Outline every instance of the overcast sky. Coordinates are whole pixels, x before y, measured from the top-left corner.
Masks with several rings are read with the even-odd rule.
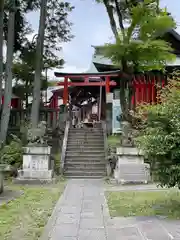
[[[66,44],[62,44],[63,50],[63,56],[66,62],[65,68],[62,70],[65,72],[82,72],[86,71],[89,67],[93,53],[93,49],[90,45],[95,45],[104,44],[112,39],[112,33],[110,29],[109,21],[104,6],[100,4],[95,3],[95,0],[67,0],[70,2],[76,7],[68,18],[73,22],[72,32],[76,37],[70,42]],[[171,12],[173,16],[180,25],[180,0],[161,0],[161,6],[167,6],[169,12]],[[36,33],[37,31],[39,22],[39,15],[38,11],[33,13],[29,13],[27,17]],[[52,70],[48,74],[52,76]]]

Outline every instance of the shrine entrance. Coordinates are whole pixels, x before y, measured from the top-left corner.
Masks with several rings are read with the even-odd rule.
[[[55,76],[63,79],[63,81],[59,81],[58,86],[62,86],[61,92],[61,96],[63,101],[63,105],[67,107],[69,115],[71,121],[76,121],[76,124],[82,123],[86,124],[90,124],[94,122],[99,122],[106,118],[106,97],[109,92],[110,94],[111,88],[116,87],[117,83],[113,80],[120,77],[120,70],[116,71],[112,71],[100,73],[65,73],[55,72]]]

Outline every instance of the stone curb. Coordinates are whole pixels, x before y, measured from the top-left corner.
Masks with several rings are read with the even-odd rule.
[[[61,205],[61,204],[66,197],[68,186],[67,188],[68,184],[69,183],[67,183],[63,193],[60,198],[56,204],[52,213],[46,225],[43,230],[43,232],[40,238],[38,239],[41,240],[49,240],[51,234],[55,225],[58,215],[59,211],[60,211],[62,206]]]

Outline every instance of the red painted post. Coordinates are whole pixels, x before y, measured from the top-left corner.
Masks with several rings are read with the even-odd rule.
[[[138,91],[137,87],[138,83],[137,84],[136,76],[134,76],[133,86],[134,88],[134,93],[135,91],[134,96],[133,104],[134,106],[134,110],[136,108],[137,102]]]
[[[148,78],[148,97],[147,102],[148,104],[151,103],[151,79],[149,75]]]
[[[161,80],[162,82],[162,88],[166,87],[165,86],[165,84],[164,75]]]
[[[155,87],[155,78],[153,75],[152,80],[152,103],[153,105],[156,101]]]
[[[141,77],[141,75],[139,75],[139,96],[140,94],[139,99],[139,103],[142,103],[144,101],[143,97],[144,93],[144,87]]]
[[[68,78],[67,75],[64,79],[64,84],[63,97],[63,104],[65,104],[66,106],[68,99]]]
[[[132,95],[131,102],[131,106],[133,110],[135,106],[135,75],[133,78],[132,86],[134,94]]]
[[[105,84],[106,89],[106,93],[109,93],[110,91],[110,78],[111,77],[107,76],[105,78],[106,86]]]
[[[141,85],[140,84],[139,77],[137,77],[137,81],[136,88],[137,93],[136,98],[137,96],[136,100],[137,98],[137,105],[140,104],[141,100]]]
[[[147,90],[146,92],[147,88],[146,83],[147,85],[146,80],[146,78],[144,74],[143,77],[143,83],[144,89],[144,93],[143,100],[145,104],[147,102],[146,98],[147,100]]]
[[[88,83],[89,81],[89,77],[87,75],[84,79],[86,80],[83,82]]]
[[[56,115],[56,121],[58,117],[58,110],[57,112],[58,108],[58,96],[59,95],[55,94],[55,101],[54,105],[55,103]]]

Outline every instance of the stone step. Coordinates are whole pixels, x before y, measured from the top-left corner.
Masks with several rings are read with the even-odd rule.
[[[77,151],[77,149],[80,151],[84,151],[82,150],[89,151],[99,151],[104,152],[104,146],[93,146],[93,147],[86,144],[83,144],[79,145],[74,145],[76,146],[72,145],[74,146],[70,145],[67,145],[67,151]]]
[[[68,135],[69,138],[73,137],[72,138],[74,137],[79,138],[103,138],[103,135],[99,134],[94,135],[96,134],[86,134],[88,135],[84,134],[72,134],[72,133]]]
[[[92,157],[90,158],[95,157],[104,157],[105,155],[105,153],[101,151],[99,152],[93,152],[95,151],[91,152],[93,151],[84,152],[80,152],[76,151],[78,152],[70,151],[66,151],[66,156],[72,156],[70,157],[75,156],[84,157],[82,156],[87,157]]]
[[[84,135],[82,134],[86,135],[84,134],[89,135],[103,135],[103,132],[101,131],[91,131],[87,132],[83,131],[79,132],[75,131],[69,131],[69,134],[73,134],[76,135],[74,134],[79,135]]]
[[[96,157],[98,156],[96,155],[93,157],[84,156],[86,157],[82,156],[79,156],[79,155],[77,156],[66,156],[65,161],[68,162],[75,162],[73,163],[78,162],[85,163],[83,162],[88,163],[88,162],[92,163],[96,163],[94,162],[99,163],[104,163],[105,161],[105,156]]]
[[[71,131],[80,132],[86,132],[84,131],[89,132],[92,131],[90,132],[95,131],[100,131],[98,130],[102,131],[103,129],[100,127],[95,127],[93,128],[72,128],[68,129]]]
[[[73,161],[75,160],[67,160],[66,158],[65,163],[65,165],[70,166],[78,165],[78,166],[82,165],[80,166],[92,166],[90,165],[97,166],[105,166],[105,160],[97,161],[92,161],[94,160],[90,161],[87,161],[83,160],[85,161],[77,160]]]
[[[105,167],[105,162],[99,162],[85,161],[84,162],[78,161],[69,161],[71,162],[67,161],[66,160],[65,165],[69,167],[76,166],[88,166],[86,167],[93,165],[91,166],[100,167]]]
[[[76,134],[103,134],[103,131],[102,130],[94,131],[74,131],[70,130],[69,133]]]
[[[67,135],[69,136],[71,136],[84,137],[88,136],[93,137],[103,137],[103,134],[101,133],[72,133],[72,132]]]
[[[66,170],[64,173],[65,176],[79,176],[77,177],[83,176],[81,177],[87,176],[91,177],[92,176],[97,176],[95,177],[100,176],[106,176],[106,175],[105,171],[98,171],[94,172],[94,171],[91,172],[87,170],[88,171],[81,171],[77,169],[78,170],[72,170],[74,171],[70,170]]]
[[[102,179],[107,175],[103,176],[105,175],[101,175],[97,176],[99,175],[89,176],[85,176],[71,175],[70,176],[65,174],[65,177],[69,179]]]
[[[77,136],[79,137],[75,136],[70,136],[69,135],[68,140],[73,139],[79,140],[94,141],[94,140],[99,141],[103,140],[103,138],[102,137],[98,137],[86,136]]]
[[[84,149],[80,150],[80,149],[75,150],[77,151],[73,151],[67,150],[66,152],[66,156],[77,156],[75,155],[80,156],[87,156],[91,157],[96,156],[105,156],[105,155],[104,151],[100,150],[92,150],[92,151]]]
[[[72,166],[71,167],[66,165],[65,166],[65,171],[75,171],[77,169],[78,171],[82,171],[82,172],[86,171],[97,172],[105,172],[105,166],[101,167],[94,166],[94,165],[86,167],[80,166],[82,165]]]
[[[104,130],[100,127],[101,128],[83,128],[85,129],[81,128],[70,128],[69,131],[80,132],[91,132],[102,131]]]
[[[96,163],[90,162],[92,163],[88,162],[89,163],[85,162],[77,162],[79,163],[75,162],[77,163],[73,162],[66,162],[65,165],[65,167],[69,168],[67,169],[74,168],[80,168],[78,169],[82,168],[85,169],[83,168],[88,169],[92,169],[96,168],[94,169],[99,169],[104,170],[105,168],[105,163]]]
[[[104,144],[104,140],[102,139],[89,139],[89,138],[85,140],[85,139],[70,138],[68,138],[68,143],[80,143],[85,142],[86,144],[99,143]]]
[[[96,147],[95,148],[97,147],[105,149],[104,148],[104,143],[90,143],[92,144],[82,143],[80,144],[76,142],[74,143],[69,143],[68,141],[67,147],[70,147],[77,148],[81,146],[86,147],[88,146],[90,148]]]
[[[69,141],[72,142],[83,142],[87,144],[88,142],[88,144],[91,143],[95,142],[96,143],[101,142],[99,143],[104,143],[103,139],[99,138],[88,138],[90,137],[85,138],[81,138],[71,137],[72,138],[68,138],[68,143]]]

